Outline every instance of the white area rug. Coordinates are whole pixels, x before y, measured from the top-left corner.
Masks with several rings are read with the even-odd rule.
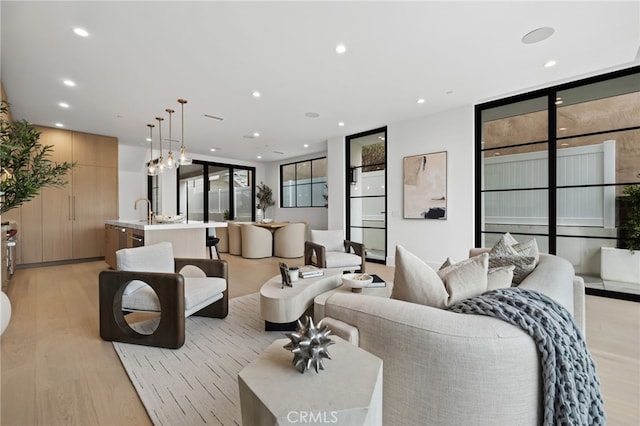
[[[225,320],[201,317],[190,317],[186,319],[186,335],[184,347],[176,350],[165,349],[113,342],[114,347],[154,425],[242,425],[237,377],[238,372],[261,353],[270,343],[283,336],[283,332],[264,332],[264,323],[259,314],[259,293],[249,295],[231,299],[229,303],[229,314]]]

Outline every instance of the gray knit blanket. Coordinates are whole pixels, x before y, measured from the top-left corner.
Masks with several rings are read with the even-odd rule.
[[[533,291],[517,288],[498,289],[461,302],[449,308],[454,312],[489,316],[497,318],[519,327],[532,337],[540,354],[543,381],[544,425],[584,425],[605,425],[605,416],[599,382],[594,363],[581,334],[568,311],[561,305],[543,294]]]

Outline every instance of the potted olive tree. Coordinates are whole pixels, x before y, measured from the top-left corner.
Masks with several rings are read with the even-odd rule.
[[[633,283],[640,285],[640,185],[628,185],[623,190],[623,197],[620,197],[620,202],[622,214],[620,218],[619,235],[619,239],[622,243],[622,248],[617,248],[601,247],[601,276],[603,280]]]
[[[26,120],[12,121],[7,120],[9,105],[4,99],[0,103],[0,195],[1,199],[0,214],[4,213],[32,199],[39,193],[41,188],[49,186],[61,186],[66,184],[65,174],[74,166],[71,162],[53,163],[48,157],[54,147],[47,145],[43,146],[39,142],[40,132]]]
[[[275,201],[273,199],[273,193],[270,187],[262,182],[257,187],[257,192],[256,197],[258,201],[257,208],[262,211],[262,221],[270,221],[273,219],[266,219],[266,213],[268,208],[275,205]]]

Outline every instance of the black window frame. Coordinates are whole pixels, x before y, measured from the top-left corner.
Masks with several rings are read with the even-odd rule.
[[[326,202],[322,205],[313,205],[314,196],[313,195],[313,162],[319,160],[323,160],[327,161],[327,156],[319,157],[292,162],[280,165],[280,187],[279,208],[326,208]],[[310,162],[310,170],[311,180],[309,183],[301,184],[298,183],[297,174],[297,165],[306,162]],[[310,186],[310,195],[311,205],[298,205],[297,190],[298,186]],[[284,185],[284,175],[283,170],[285,166],[294,166],[296,174],[293,185]],[[289,188],[294,188],[296,196],[295,199],[295,206],[284,206],[284,187]],[[325,188],[327,184],[326,179],[329,177],[325,176]],[[328,171],[328,164],[326,168]]]
[[[483,208],[482,197],[484,193],[495,191],[510,191],[510,189],[500,190],[486,190],[482,189],[483,175],[483,155],[485,151],[510,148],[517,146],[547,143],[548,165],[548,174],[547,187],[541,188],[520,188],[516,190],[525,190],[544,189],[548,190],[548,233],[517,233],[518,235],[543,236],[548,238],[549,254],[557,255],[557,242],[559,238],[575,238],[571,235],[558,234],[557,217],[557,195],[558,189],[591,186],[613,186],[640,185],[640,182],[620,182],[591,185],[557,185],[557,150],[558,142],[567,139],[591,135],[589,134],[581,135],[557,136],[557,94],[564,91],[635,74],[640,74],[640,65],[629,68],[570,82],[476,105],[474,113],[474,162],[475,172],[474,209],[475,213],[474,226],[474,240],[476,248],[481,246],[483,234],[495,234],[501,232],[493,231],[484,231],[482,218]],[[543,97],[547,97],[548,130],[547,140],[485,149],[482,144],[483,134],[482,112],[486,110]],[[628,300],[640,301],[640,295],[595,289],[587,287],[585,293]],[[622,129],[612,129],[593,134],[613,133],[617,131],[636,130],[640,127],[633,127]],[[612,237],[606,237],[598,236],[603,239],[619,239]],[[584,239],[590,236],[579,236]]]

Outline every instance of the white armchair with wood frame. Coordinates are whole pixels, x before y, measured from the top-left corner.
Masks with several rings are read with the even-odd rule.
[[[344,239],[343,230],[311,230],[311,240],[305,242],[305,252],[304,256],[305,264],[312,265],[322,268],[337,268],[346,271],[352,271],[361,273],[365,271],[365,245]]]

